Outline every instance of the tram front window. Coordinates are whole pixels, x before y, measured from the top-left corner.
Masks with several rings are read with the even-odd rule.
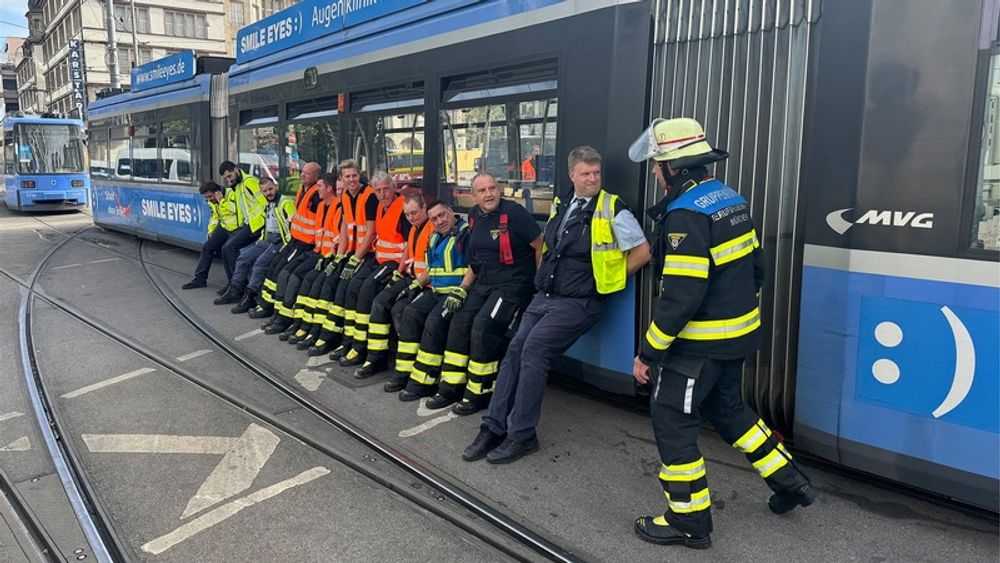
[[[85,171],[83,135],[79,127],[75,125],[29,124],[16,124],[16,145],[17,172],[23,174],[53,174],[80,173]]]
[[[471,180],[477,172],[487,172],[497,179],[505,197],[525,206],[531,213],[547,217],[553,200],[556,135],[557,99],[548,99],[443,110],[441,116],[441,153],[443,162],[440,171],[441,185],[451,190],[454,203],[462,209],[472,207]]]
[[[1000,251],[1000,53],[994,53],[991,58],[987,86],[979,172],[977,179],[977,189],[972,227],[972,248]]]
[[[369,179],[379,170],[388,172],[396,181],[400,188],[407,186],[422,189],[424,184],[423,172],[424,118],[422,113],[388,115],[362,115],[354,119],[352,131],[352,155]]]

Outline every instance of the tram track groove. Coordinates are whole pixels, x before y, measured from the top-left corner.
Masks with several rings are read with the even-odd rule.
[[[45,266],[55,253],[90,227],[85,227],[68,234],[60,231],[65,238],[47,250],[42,256],[26,280],[22,280],[13,273],[1,268],[0,272],[20,286],[20,300],[18,312],[18,342],[23,377],[37,425],[61,484],[91,551],[99,562],[127,561],[122,541],[111,524],[111,520],[99,500],[70,441],[65,439],[64,426],[41,376],[32,340],[31,327],[33,303],[38,291],[35,287]]]
[[[0,492],[16,518],[17,522],[6,522],[12,528],[16,525],[20,526],[22,532],[29,538],[39,557],[46,561],[58,562],[63,560],[55,543],[46,530],[44,525],[31,509],[29,503],[24,499],[6,473],[0,467]]]
[[[274,374],[280,371],[230,346],[228,341],[200,319],[166,287],[162,279],[147,263],[143,255],[144,240],[139,242],[139,261],[151,283],[165,301],[189,324],[217,347],[255,375],[268,383],[283,394],[320,418],[376,452],[426,485],[431,487],[516,541],[549,560],[564,562],[577,562],[582,560],[579,556],[497,509],[463,488],[399,450],[391,446],[318,401],[303,394]],[[482,530],[463,521],[458,521],[454,524],[478,536]]]
[[[179,361],[135,340],[86,313],[60,298],[50,295],[40,288],[26,285],[14,275],[0,269],[2,273],[20,285],[27,299],[32,300],[37,298],[112,341],[189,382],[238,409],[266,423],[315,450],[328,456],[367,478],[505,554],[517,560],[531,560],[540,555],[548,559],[559,561],[582,561],[566,550],[549,541],[550,554],[535,548],[484,518],[475,510],[470,510],[465,503],[455,501],[452,495],[458,495],[459,488],[445,481],[452,487],[449,491],[441,490],[433,484],[444,479],[420,479],[420,484],[392,478],[369,466],[377,457],[366,455],[359,462],[355,456],[311,437],[267,410],[224,389],[184,367]],[[542,537],[509,517],[490,508],[495,518],[505,520],[513,528],[523,530],[527,537]],[[87,241],[82,241],[141,264],[147,273],[140,242],[139,259]],[[87,227],[69,236],[52,249],[46,260],[58,249],[93,227]],[[222,339],[204,337],[231,358],[233,353]],[[307,404],[308,399],[294,396],[294,390],[290,390],[293,395],[288,395],[300,406],[316,415],[316,411]],[[485,529],[477,521],[477,517],[493,525]],[[395,461],[362,441],[367,446],[391,462]],[[460,499],[474,498],[470,493],[462,490]],[[450,500],[459,510],[452,509],[441,503]],[[43,267],[37,267],[31,278],[36,280]],[[254,375],[260,375],[241,362],[236,362]],[[129,560],[122,555],[113,560]],[[329,420],[320,416],[325,423],[330,424]],[[343,427],[331,425],[343,432]],[[411,465],[417,463],[406,458]],[[153,283],[158,291],[163,289]]]

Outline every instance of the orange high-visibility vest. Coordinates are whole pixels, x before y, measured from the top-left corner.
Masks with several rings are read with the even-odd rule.
[[[293,238],[307,244],[315,244],[317,229],[317,211],[313,211],[309,209],[309,204],[319,187],[315,184],[305,190],[302,186],[296,196],[296,211],[291,220],[291,234]]]
[[[327,203],[322,203],[322,211],[317,213],[320,225],[317,234],[316,244],[314,250],[323,256],[328,256],[336,251],[337,244],[339,244],[339,225],[341,213],[340,201],[335,199]]]
[[[431,221],[427,220],[421,228],[414,226],[410,229],[407,245],[413,264],[414,276],[418,276],[427,270],[426,253],[430,237],[434,230]]]
[[[375,243],[376,259],[380,265],[390,261],[400,262],[403,258],[406,245],[406,240],[398,229],[403,210],[404,197],[396,197],[387,210],[386,210],[381,202],[378,207],[376,223],[376,233],[377,239]]]
[[[367,234],[367,227],[366,206],[368,199],[375,197],[374,191],[371,186],[365,186],[359,194],[355,202],[356,207],[352,205],[349,192],[345,192],[342,196],[342,206],[344,215],[344,232],[340,235],[348,238],[347,253],[355,251],[359,243]]]

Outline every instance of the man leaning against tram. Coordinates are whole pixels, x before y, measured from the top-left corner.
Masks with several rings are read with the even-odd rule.
[[[541,412],[541,405],[552,360],[567,350],[579,337],[597,323],[604,309],[607,297],[626,288],[627,277],[649,262],[649,246],[639,223],[618,196],[601,188],[602,157],[593,147],[582,146],[573,149],[567,157],[574,194],[566,201],[554,200],[551,214],[543,232],[543,254],[535,276],[536,294],[523,314],[519,327],[501,363],[494,393],[479,433],[461,455],[465,461],[474,461],[486,457],[489,463],[500,464],[513,462],[537,450],[539,446],[535,431]]]

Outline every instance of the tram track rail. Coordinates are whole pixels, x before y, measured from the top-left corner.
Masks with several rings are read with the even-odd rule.
[[[6,473],[0,468],[0,504],[0,516],[10,525],[15,536],[24,536],[34,551],[30,554],[44,561],[64,561],[53,540],[46,530],[41,520],[36,517],[29,504],[21,495]],[[12,515],[14,522],[7,517]],[[13,530],[16,525],[19,530]]]
[[[68,441],[63,439],[64,431],[46,391],[31,342],[31,312],[36,298],[138,355],[188,381],[238,409],[268,424],[333,459],[512,558],[519,560],[545,559],[568,562],[582,561],[581,557],[515,518],[490,505],[475,494],[380,440],[322,404],[302,394],[275,374],[279,372],[235,349],[181,303],[153,269],[161,266],[148,264],[143,254],[143,241],[139,241],[138,258],[78,237],[94,228],[87,227],[70,234],[59,232],[66,237],[47,252],[26,281],[0,267],[0,272],[22,287],[21,316],[26,322],[19,322],[26,365],[39,392],[39,407],[62,448],[68,451],[66,466],[71,470],[81,492],[81,503],[94,517],[94,552],[103,549],[107,556],[98,556],[98,561],[129,561],[129,550],[117,538]],[[357,456],[312,438],[265,409],[234,395],[153,348],[137,341],[59,298],[50,295],[35,285],[48,260],[61,248],[73,240],[97,247],[140,265],[155,289],[173,309],[215,347],[222,351],[244,369],[259,377],[309,412],[364,446],[408,475],[413,480],[398,479],[372,466],[375,456]]]
[[[143,254],[144,241],[140,241],[139,260],[150,282],[168,304],[187,322],[204,337],[246,369],[316,416],[370,449],[440,495],[439,500],[448,499],[488,524],[507,538],[548,560],[563,562],[583,561],[578,555],[516,519],[502,512],[463,487],[371,434],[358,425],[316,400],[301,393],[294,387],[275,374],[279,371],[231,346],[228,340],[203,321],[167,287],[152,265],[147,262]],[[421,502],[425,506],[454,525],[519,559],[524,557],[510,551],[491,534],[483,538],[483,528],[440,511],[438,506]],[[370,469],[352,459],[342,460],[338,456],[338,460],[368,475]]]

